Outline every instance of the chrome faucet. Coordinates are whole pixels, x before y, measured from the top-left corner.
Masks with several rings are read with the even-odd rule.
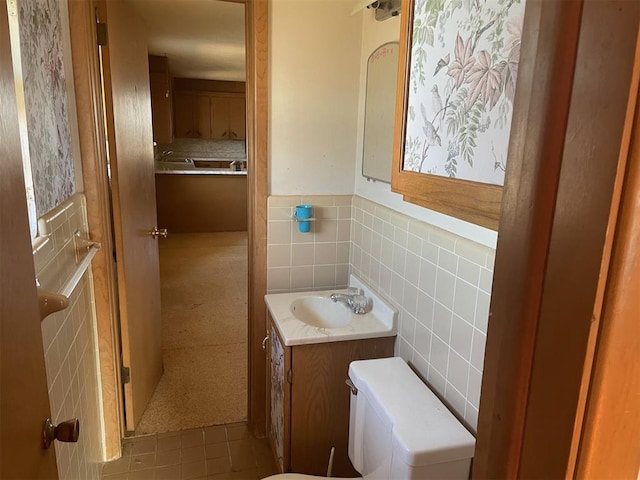
[[[166,158],[174,153],[172,150],[165,150],[160,153],[161,154],[156,154],[156,161],[162,161],[166,159]]]
[[[364,314],[368,301],[366,297],[360,293],[359,289],[353,287],[349,287],[346,293],[332,293],[329,298],[335,303],[340,302],[345,304],[354,314]]]
[[[230,162],[230,166],[233,170],[237,171],[241,171],[242,170],[244,165],[244,161],[242,160],[234,160]]]

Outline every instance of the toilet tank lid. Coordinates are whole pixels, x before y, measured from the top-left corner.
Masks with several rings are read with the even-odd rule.
[[[394,455],[399,455],[407,465],[418,466],[434,464],[473,458],[476,439],[455,417],[448,409],[408,366],[402,358],[392,357],[382,359],[355,361],[350,364],[349,376],[358,389],[358,395],[365,394],[380,414],[385,416],[393,426],[393,435]]]

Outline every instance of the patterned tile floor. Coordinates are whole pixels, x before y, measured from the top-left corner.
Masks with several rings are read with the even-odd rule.
[[[235,423],[129,438],[123,440],[123,455],[121,459],[104,464],[102,474],[103,480],[184,480],[193,479],[224,480],[228,479],[241,480],[258,480],[278,472],[267,439],[254,439],[245,423]]]

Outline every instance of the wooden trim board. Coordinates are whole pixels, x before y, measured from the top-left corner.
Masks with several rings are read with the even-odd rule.
[[[613,203],[607,234],[611,236],[612,251],[604,263],[609,264],[609,276],[601,278],[602,311],[593,315],[601,317],[599,332],[593,328],[594,370],[584,378],[585,413],[581,436],[573,438],[577,455],[574,477],[607,479],[634,478],[640,470],[640,453],[637,447],[640,443],[640,338],[638,323],[640,316],[640,199],[640,103],[638,99],[640,80],[640,31],[636,49],[634,74],[630,93]]]
[[[118,358],[120,350],[120,342],[115,281],[115,271],[112,254],[113,248],[108,181],[106,177],[107,166],[102,109],[100,92],[101,88],[96,45],[95,14],[91,2],[70,1],[69,9],[74,78],[85,196],[87,200],[87,211],[90,238],[103,244],[92,263],[93,281],[97,322],[97,336],[99,352],[105,434],[106,459],[115,459],[121,456],[121,440],[124,430],[123,401]]]
[[[262,347],[262,341],[266,334],[266,311],[264,303],[266,290],[268,165],[268,29],[269,0],[254,0],[246,3],[245,11],[246,15],[247,87],[246,91],[247,103],[247,145],[248,167],[249,215],[248,247],[249,251],[249,296],[248,361],[249,365],[248,406],[248,420],[250,427],[256,436],[261,437],[266,434],[266,357]]]
[[[607,275],[606,251],[611,246],[606,234],[615,193],[614,189],[640,11],[637,4],[621,1],[551,2],[532,0],[526,6],[520,68],[498,242],[474,467],[473,478],[554,478],[573,476],[573,445],[580,434],[585,378],[589,378],[595,343],[591,336],[599,321],[598,283]]]

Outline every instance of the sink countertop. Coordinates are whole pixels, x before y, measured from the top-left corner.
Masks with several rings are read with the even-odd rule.
[[[265,300],[274,323],[286,346],[310,344],[395,336],[397,332],[397,311],[383,301],[355,276],[351,274],[350,286],[354,286],[362,289],[366,297],[372,300],[373,308],[369,307],[367,313],[358,315],[350,312],[352,320],[349,324],[343,327],[326,328],[313,326],[303,322],[294,316],[291,309],[292,302],[297,299],[308,296],[316,296],[328,298],[333,293],[346,291],[341,289],[272,294],[265,295]],[[343,305],[345,309],[349,308]]]

